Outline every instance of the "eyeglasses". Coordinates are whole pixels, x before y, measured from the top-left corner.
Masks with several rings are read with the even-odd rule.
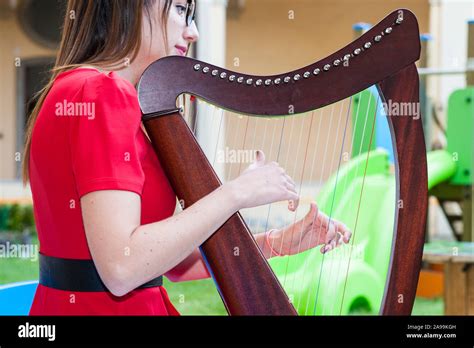
[[[187,26],[191,26],[192,23],[195,19],[195,11],[196,9],[195,0],[189,0],[187,1],[186,12],[186,24]]]

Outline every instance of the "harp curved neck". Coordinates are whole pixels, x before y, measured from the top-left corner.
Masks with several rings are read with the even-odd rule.
[[[221,108],[246,114],[267,116],[288,115],[290,105],[292,113],[296,114],[314,110],[350,96],[392,75],[418,60],[420,55],[419,29],[415,16],[408,10],[396,10],[378,24],[350,44],[331,55],[308,66],[286,73],[268,76],[258,76],[239,73],[189,58],[177,56],[166,57],[155,62],[146,69],[138,85],[140,104],[145,119],[171,113],[177,111],[176,100],[179,95],[187,92]]]

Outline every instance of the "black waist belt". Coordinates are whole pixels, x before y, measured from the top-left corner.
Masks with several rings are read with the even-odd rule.
[[[94,264],[93,260],[67,259],[47,256],[39,252],[39,263],[40,267],[39,278],[39,283],[45,286],[61,290],[81,292],[107,292],[109,291],[101,279]],[[139,288],[146,288],[162,286],[162,276],[160,276],[140,286]]]

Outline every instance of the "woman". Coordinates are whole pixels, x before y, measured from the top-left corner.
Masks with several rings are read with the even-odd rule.
[[[40,247],[40,281],[30,313],[34,315],[178,315],[161,284],[163,274],[173,282],[210,277],[198,247],[232,215],[240,209],[286,200],[290,201],[289,210],[296,210],[298,198],[293,181],[277,163],[265,163],[264,153],[258,152],[256,161],[239,177],[225,184],[182,212],[174,216],[176,197],[143,130],[135,86],[144,70],[152,62],[167,55],[185,55],[190,44],[197,41],[198,33],[194,20],[194,2],[183,0],[105,0],[99,1],[70,0],[65,18],[62,41],[52,79],[43,91],[30,119],[25,150],[24,178],[31,183]],[[329,220],[312,202],[310,210],[304,219],[287,228],[257,235],[256,239],[266,256],[293,254],[320,245],[323,253],[350,239],[350,233],[343,224]],[[302,232],[302,240],[291,237],[295,230]],[[271,245],[282,246],[276,251]]]

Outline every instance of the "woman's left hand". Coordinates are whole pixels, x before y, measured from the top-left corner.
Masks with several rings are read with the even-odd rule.
[[[320,250],[323,254],[328,252],[343,244],[349,243],[352,234],[347,227],[341,222],[330,218],[318,209],[316,202],[311,202],[309,211],[304,218],[289,226],[281,230],[275,230],[271,233],[270,238],[274,239],[273,248],[282,255],[293,255],[318,246],[322,245]]]

